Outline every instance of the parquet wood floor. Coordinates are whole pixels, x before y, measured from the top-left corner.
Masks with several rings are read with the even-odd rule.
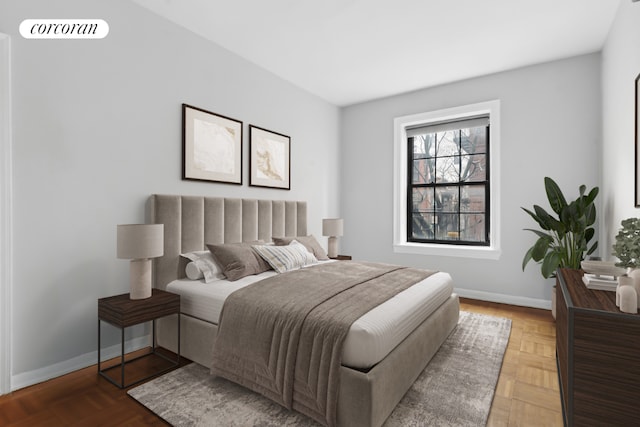
[[[550,311],[462,299],[461,304],[462,310],[509,318],[512,320],[512,329],[490,413],[487,425],[491,427],[540,426],[563,426],[562,412],[555,356],[555,324]]]
[[[512,319],[512,329],[487,426],[562,426],[562,419],[555,361],[555,324],[549,311],[463,299],[460,306],[463,310],[510,318]],[[0,426],[56,426],[164,426],[169,425],[125,394],[126,390],[119,389],[97,374],[95,365],[0,397]],[[156,362],[143,360],[137,367],[142,375],[157,368]]]

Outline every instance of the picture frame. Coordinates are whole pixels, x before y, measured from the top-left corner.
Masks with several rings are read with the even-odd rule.
[[[263,187],[290,190],[291,181],[290,179],[291,139],[289,136],[252,125],[249,125],[250,143],[250,186]]]
[[[241,121],[186,104],[182,104],[183,134],[183,171],[182,176],[183,180],[206,181],[242,185],[242,158],[243,122]]]
[[[640,73],[635,80],[635,116],[634,114],[635,122],[635,130],[634,134],[635,150],[635,207],[640,207],[640,133]]]

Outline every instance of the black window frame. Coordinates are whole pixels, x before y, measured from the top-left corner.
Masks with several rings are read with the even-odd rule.
[[[459,180],[456,182],[438,182],[413,184],[414,152],[413,148],[414,136],[407,136],[407,182],[406,237],[407,242],[416,243],[485,247],[491,246],[491,219],[490,204],[491,196],[490,191],[491,187],[490,182],[490,149],[491,145],[490,136],[490,124],[485,125],[486,139],[486,149],[484,154],[486,162],[486,172],[484,181],[478,181],[468,182]],[[458,207],[457,211],[458,219],[458,233],[460,229],[461,209],[462,198],[460,196],[461,189],[468,186],[480,186],[484,187],[485,195],[485,224],[484,241],[468,241],[457,239],[437,239],[435,229],[433,234],[434,238],[430,239],[420,238],[414,237],[413,229],[414,219],[413,196],[413,190],[417,188],[433,188],[434,193],[438,187],[458,187]],[[454,130],[460,131],[469,127],[461,127]],[[434,227],[437,214],[437,210],[434,216]],[[463,157],[460,155],[460,162]],[[461,137],[458,138],[460,144]],[[437,163],[438,156],[435,157]],[[436,136],[437,141],[437,131]]]

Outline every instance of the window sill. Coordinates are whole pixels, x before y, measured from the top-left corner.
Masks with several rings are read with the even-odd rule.
[[[399,253],[456,257],[499,260],[501,254],[500,249],[494,247],[464,246],[456,245],[434,244],[403,242],[394,244],[394,252]]]

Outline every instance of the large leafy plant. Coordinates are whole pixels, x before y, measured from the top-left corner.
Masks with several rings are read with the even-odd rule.
[[[621,222],[622,227],[619,231],[615,238],[616,242],[613,246],[613,255],[619,258],[619,262],[615,264],[617,266],[629,268],[635,268],[640,267],[640,218],[628,218]]]
[[[538,238],[534,245],[526,252],[522,264],[523,271],[528,263],[532,260],[541,265],[541,274],[546,278],[554,276],[555,272],[559,267],[563,267],[579,269],[581,262],[585,256],[593,253],[597,247],[597,240],[589,247],[589,243],[594,236],[595,232],[593,225],[596,220],[596,210],[594,202],[599,190],[596,186],[586,194],[586,185],[579,186],[579,197],[575,200],[568,203],[558,185],[549,177],[544,178],[546,194],[553,212],[558,216],[554,216],[538,205],[534,205],[532,210],[521,208],[535,220],[542,230],[526,229],[536,234]]]

